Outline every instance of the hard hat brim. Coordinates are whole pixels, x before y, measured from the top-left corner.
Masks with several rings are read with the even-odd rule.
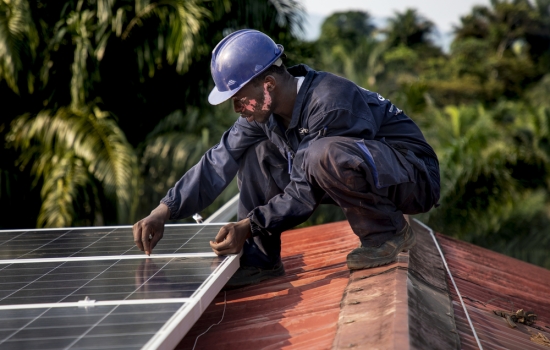
[[[212,105],[217,105],[222,103],[230,98],[240,90],[242,86],[233,90],[223,91],[219,91],[217,87],[214,87],[210,93],[208,97],[208,102]]]

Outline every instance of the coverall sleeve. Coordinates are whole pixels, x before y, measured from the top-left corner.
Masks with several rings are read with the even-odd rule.
[[[179,219],[188,217],[204,209],[214,201],[234,178],[239,168],[239,160],[247,149],[252,145],[267,138],[265,132],[255,123],[249,123],[243,118],[239,117],[232,127],[223,134],[219,143],[206,152],[199,162],[187,172],[182,177],[160,202],[169,206],[170,214],[170,219]]]
[[[263,234],[278,234],[307,220],[319,204],[325,192],[320,188],[309,183],[306,177],[304,163],[304,155],[309,147],[313,147],[316,140],[322,137],[335,136],[353,136],[364,135],[364,138],[373,138],[376,133],[376,126],[373,122],[370,110],[366,111],[364,115],[360,116],[354,115],[351,111],[344,109],[337,109],[321,115],[309,117],[309,134],[302,139],[293,161],[291,176],[291,181],[285,189],[283,193],[272,198],[266,205],[255,208],[248,216],[251,220],[252,236]],[[357,118],[363,119],[361,123],[357,123]],[[362,130],[356,130],[358,124]]]

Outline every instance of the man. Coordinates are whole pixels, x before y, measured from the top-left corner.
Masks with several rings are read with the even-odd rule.
[[[209,205],[237,174],[240,193],[237,222],[224,226],[210,244],[215,253],[222,255],[243,251],[240,268],[228,283],[229,287],[242,286],[285,274],[280,255],[280,233],[305,221],[321,202],[331,201],[341,207],[362,245],[348,255],[347,262],[349,269],[361,269],[387,264],[395,260],[400,251],[411,248],[415,242],[414,233],[402,215],[427,212],[439,200],[439,168],[436,155],[414,122],[388,100],[347,80],[329,73],[315,71],[304,65],[287,68],[282,64],[283,47],[274,43],[267,35],[254,30],[240,30],[224,38],[213,51],[211,70],[216,86],[209,96],[209,103],[216,105],[228,99],[232,100],[235,112],[241,115],[230,130],[224,133],[219,144],[210,149],[197,164],[180,179],[151,214],[134,225],[134,239],[139,248],[149,254],[162,237],[166,220],[187,217]]]

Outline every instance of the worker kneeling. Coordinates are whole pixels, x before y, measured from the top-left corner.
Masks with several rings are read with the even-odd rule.
[[[330,202],[341,207],[361,244],[347,256],[349,269],[362,269],[392,263],[400,251],[411,248],[415,243],[415,235],[402,215],[428,212],[439,200],[439,167],[436,155],[415,123],[388,100],[345,79],[329,73],[315,71],[304,65],[286,68],[282,62],[283,47],[274,43],[267,35],[254,30],[240,30],[225,37],[213,51],[211,71],[216,85],[209,97],[209,102],[216,105],[231,98],[235,111],[241,116],[212,149],[170,189],[157,208],[147,217],[134,225],[134,239],[139,248],[149,253],[162,237],[166,220],[188,217],[209,205],[237,175],[239,189],[238,222],[224,225],[210,246],[219,255],[242,252],[241,266],[228,283],[228,287],[240,287],[285,274],[281,259],[281,233],[307,220],[319,204]]]

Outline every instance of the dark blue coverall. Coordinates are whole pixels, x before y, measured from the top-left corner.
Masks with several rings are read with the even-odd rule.
[[[247,122],[245,118],[238,118],[232,128],[224,133],[219,144],[210,149],[197,164],[182,177],[161,201],[169,207],[172,219],[187,217],[209,206],[237,174],[240,193],[238,220],[250,217],[253,237],[245,243],[241,264],[271,268],[280,262],[280,233],[306,220],[321,202],[331,201],[342,208],[354,232],[365,246],[379,246],[402,228],[405,224],[403,214],[415,214],[428,211],[438,202],[440,191],[439,166],[436,154],[426,141],[418,126],[398,108],[378,94],[367,90],[345,79],[329,73],[314,71],[303,64],[287,69],[292,75],[305,77],[296,99],[291,122],[287,129],[272,115],[267,123]]]

